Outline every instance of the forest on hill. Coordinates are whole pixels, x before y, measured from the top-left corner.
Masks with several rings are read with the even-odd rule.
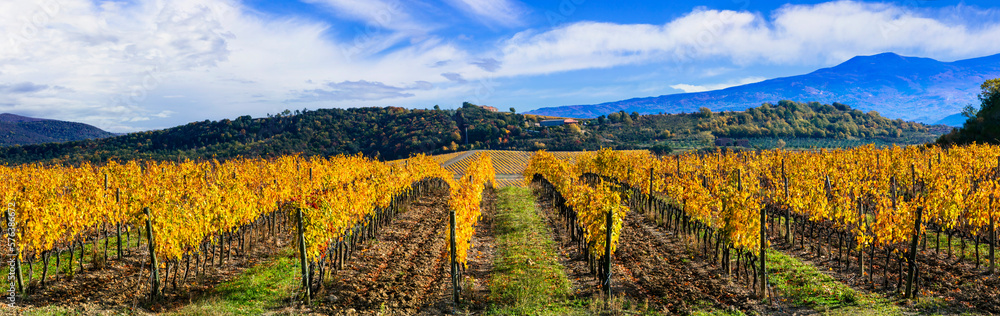
[[[81,123],[46,119],[31,118],[3,112],[0,116],[0,146],[22,145],[81,140],[116,136],[93,126]]]
[[[77,164],[82,162],[101,163],[111,160],[147,159],[168,160],[232,159],[238,157],[271,157],[293,154],[308,156],[331,156],[341,154],[361,154],[386,160],[405,158],[418,153],[435,154],[474,149],[532,150],[543,149],[563,151],[596,150],[605,147],[616,149],[682,148],[693,149],[716,146],[719,139],[744,138],[743,145],[760,148],[783,147],[842,147],[866,143],[889,144],[893,143],[910,144],[931,142],[948,129],[881,117],[877,112],[864,113],[841,104],[802,103],[783,101],[775,105],[767,104],[741,112],[712,113],[706,109],[696,113],[647,115],[620,112],[561,126],[542,126],[540,122],[550,117],[494,111],[467,102],[455,110],[431,109],[407,109],[398,107],[304,110],[288,111],[260,118],[242,116],[232,120],[194,122],[168,129],[140,132],[107,138],[0,148],[0,161],[8,164],[39,163]]]

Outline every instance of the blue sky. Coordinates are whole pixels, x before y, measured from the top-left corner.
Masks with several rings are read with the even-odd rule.
[[[0,3],[0,66],[0,112],[84,122],[115,132],[157,129],[203,120],[249,115],[259,117],[286,109],[383,106],[455,108],[464,101],[523,111],[549,106],[598,103],[638,97],[708,90],[809,72],[838,64],[854,56],[889,52],[951,61],[1000,53],[1000,11],[994,1],[797,1],[721,0],[692,3],[682,1],[514,0],[283,0],[139,0],[131,1],[41,0]]]

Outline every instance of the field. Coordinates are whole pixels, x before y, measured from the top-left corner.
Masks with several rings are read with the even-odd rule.
[[[292,202],[277,212],[266,211],[228,229],[213,223],[205,238],[169,235],[171,222],[153,223],[153,238],[131,220],[122,221],[125,234],[115,233],[116,223],[95,222],[67,244],[60,237],[49,251],[22,240],[24,290],[4,313],[32,315],[90,314],[247,315],[270,314],[358,315],[438,315],[455,313],[497,315],[986,315],[1000,313],[1000,279],[990,271],[991,254],[988,223],[972,220],[977,209],[990,214],[992,200],[958,199],[969,211],[952,215],[925,211],[923,231],[911,238],[916,205],[941,188],[929,184],[965,170],[943,168],[950,161],[989,161],[973,171],[985,193],[996,188],[994,147],[971,147],[945,152],[864,148],[846,152],[685,155],[657,158],[645,152],[586,152],[533,154],[507,151],[474,151],[387,164],[361,160],[317,162],[290,160],[277,164],[264,161],[239,162],[217,166],[219,182],[259,188],[273,178],[319,189],[324,181],[344,181],[326,189],[319,200],[291,195]],[[851,186],[854,181],[885,183],[898,195],[865,194],[861,202],[871,213],[852,220],[837,212],[841,194],[881,187],[877,185]],[[848,172],[816,182],[811,171],[840,169],[845,156],[876,155],[856,178]],[[301,217],[332,226],[336,218],[322,213],[359,205],[358,221],[320,230],[296,221]],[[148,184],[155,187],[191,170],[212,170],[212,166],[168,165]],[[149,244],[154,238],[160,248],[182,243],[191,237],[199,247],[171,258]],[[116,169],[26,170],[37,175],[51,172],[84,175],[97,170],[132,179]],[[892,172],[909,159],[922,160],[931,157],[934,165]],[[908,260],[916,261],[915,291],[906,290]],[[457,247],[450,245],[450,210],[456,210]],[[386,203],[358,198],[397,189]],[[238,169],[257,170],[253,178],[223,178]],[[93,188],[130,188],[112,179]],[[541,175],[529,185],[522,179],[525,172]],[[789,179],[790,198],[783,198],[783,178]],[[149,285],[154,270],[159,272],[160,286]],[[486,184],[487,175],[497,177],[493,190]],[[344,175],[380,180],[365,184],[358,180]],[[151,269],[151,257],[160,260],[160,269]],[[766,270],[760,267],[762,250],[766,250]],[[413,174],[396,185],[390,178]],[[119,239],[123,240],[123,257],[117,257]],[[957,225],[945,229],[944,221],[954,219]],[[768,213],[765,221],[757,217],[762,208]],[[17,221],[30,232],[33,223]],[[342,206],[325,207],[342,198]],[[264,173],[271,168],[290,172]],[[330,168],[349,164],[354,168]]]
[[[533,152],[517,151],[495,150],[474,150],[431,156],[433,160],[439,163],[447,170],[453,173],[457,176],[461,176],[470,163],[474,160],[477,155],[489,155],[493,161],[493,165],[497,175],[497,183],[499,187],[515,186],[520,187],[524,186],[524,179],[522,174],[531,158]],[[552,152],[555,156],[565,160],[572,161],[578,156],[587,152],[579,151],[581,152]],[[645,150],[636,150],[634,151],[622,151],[632,153],[645,153]],[[390,163],[402,161],[401,159]]]
[[[497,175],[512,175],[521,176],[532,156],[533,152],[519,151],[493,150],[475,150],[468,151],[451,153],[439,155],[431,156],[432,159],[440,163],[447,170],[457,174],[462,174],[469,164],[479,154],[489,155],[493,162]],[[561,159],[572,161],[578,156],[588,152],[582,151],[575,152],[550,152]],[[636,150],[634,151],[622,151],[632,153],[645,153],[645,150]]]

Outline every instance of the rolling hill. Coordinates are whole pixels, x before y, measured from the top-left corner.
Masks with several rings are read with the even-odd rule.
[[[865,113],[841,104],[802,103],[783,101],[739,112],[656,115],[613,113],[604,118],[563,126],[542,127],[538,116],[491,111],[469,103],[456,110],[413,110],[396,107],[309,110],[259,118],[241,116],[231,120],[193,122],[167,129],[132,133],[111,137],[52,143],[0,147],[0,163],[14,164],[37,163],[74,164],[83,162],[102,163],[112,160],[133,160],[231,159],[241,157],[271,157],[283,155],[324,156],[343,154],[360,154],[385,160],[405,158],[417,153],[443,154],[469,150],[512,150],[591,151],[606,147],[616,149],[647,149],[663,144],[683,151],[711,147],[716,138],[750,139],[748,145],[763,148],[780,147],[779,138],[791,148],[831,147],[835,148],[865,144],[915,144],[931,142],[944,132],[922,124],[884,118],[874,112]],[[44,122],[36,120],[17,124]]]
[[[773,103],[782,100],[828,103],[838,102],[863,111],[876,111],[889,118],[957,126],[963,120],[957,119],[962,107],[968,104],[978,104],[976,97],[981,83],[988,79],[1000,77],[1000,54],[951,62],[943,62],[928,58],[904,57],[890,52],[871,56],[858,56],[836,66],[817,70],[809,74],[779,78],[713,91],[675,94],[624,100],[593,105],[578,105],[542,108],[527,113],[532,114],[588,118],[619,111],[636,112],[641,114],[695,112],[700,107],[706,107],[714,111],[740,111],[766,103]]]
[[[81,123],[27,117],[3,112],[0,116],[0,146],[25,145],[47,143],[63,142],[111,137],[116,135],[90,125]]]

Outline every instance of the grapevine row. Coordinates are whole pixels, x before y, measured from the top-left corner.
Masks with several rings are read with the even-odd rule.
[[[608,151],[594,152],[590,158],[578,158],[578,169],[612,178],[647,195],[664,197],[675,207],[702,223],[722,232],[737,248],[752,249],[756,248],[754,232],[760,228],[761,220],[753,220],[760,209],[785,217],[786,237],[794,243],[790,220],[813,237],[817,229],[828,229],[827,242],[831,236],[838,237],[838,245],[846,241],[849,260],[852,249],[858,254],[863,275],[866,253],[869,269],[874,265],[875,248],[886,251],[884,270],[888,279],[890,253],[895,255],[901,268],[905,263],[911,270],[899,272],[900,288],[905,273],[907,277],[907,296],[916,292],[909,285],[915,272],[917,238],[923,236],[925,249],[928,229],[947,232],[949,241],[953,234],[977,239],[984,234],[989,245],[990,272],[995,268],[993,250],[996,243],[996,220],[998,209],[1000,162],[1000,148],[989,144],[952,148],[916,147],[876,149],[872,146],[843,150],[808,152],[765,151],[736,153],[683,154],[660,159],[647,155],[634,155]]]
[[[480,198],[463,186],[492,179],[492,168],[477,170],[472,178],[460,184],[452,180],[452,175],[428,157],[418,156],[399,164],[385,164],[358,156],[306,159],[294,156],[272,159],[238,159],[229,161],[183,162],[112,162],[100,167],[89,165],[58,167],[31,165],[0,167],[4,187],[0,197],[14,209],[18,260],[41,258],[47,260],[53,251],[80,244],[103,232],[107,238],[108,227],[129,232],[139,227],[148,227],[148,237],[155,237],[155,244],[149,243],[154,277],[161,266],[155,262],[173,262],[209,251],[213,243],[233,242],[233,233],[259,226],[262,220],[272,224],[279,218],[300,218],[303,260],[314,264],[326,262],[336,249],[339,259],[346,238],[353,240],[360,230],[371,230],[372,224],[384,224],[394,213],[399,198],[411,195],[415,184],[431,179],[447,182],[453,192],[449,204],[463,207],[463,234],[470,236],[479,212],[472,214],[464,206],[480,203]],[[159,285],[154,281],[154,294]]]
[[[594,185],[588,184],[579,177],[573,166],[545,151],[538,151],[533,156],[524,172],[526,183],[543,180],[543,188],[551,193],[557,208],[571,226],[572,239],[586,243],[584,250],[592,270],[598,275],[607,292],[610,285],[610,270],[611,254],[615,253],[628,208],[622,204],[623,199],[621,193],[612,189],[609,184],[599,181]]]

